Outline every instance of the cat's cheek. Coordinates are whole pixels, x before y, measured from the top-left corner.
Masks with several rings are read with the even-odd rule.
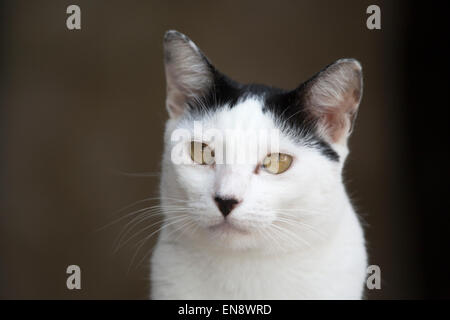
[[[214,173],[212,169],[207,167],[193,164],[194,165],[190,165],[176,166],[176,178],[179,185],[187,191],[193,193],[198,193],[203,194],[209,189],[213,187],[214,181]]]

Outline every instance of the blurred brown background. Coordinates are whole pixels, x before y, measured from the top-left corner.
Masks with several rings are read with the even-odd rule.
[[[368,292],[368,298],[416,298],[449,296],[448,292],[427,291],[420,235],[420,215],[410,214],[415,210],[408,160],[405,108],[406,99],[405,74],[405,59],[409,5],[401,1],[375,1],[382,9],[382,30],[372,31],[366,28],[366,9],[373,1],[78,1],[11,1],[2,3],[2,94],[1,125],[0,298],[60,298],[64,299],[95,298],[145,299],[149,293],[148,262],[129,267],[136,249],[136,240],[114,254],[114,242],[129,218],[101,230],[97,230],[124,214],[157,202],[140,203],[120,213],[115,211],[135,201],[157,195],[158,176],[134,176],[123,173],[156,173],[159,169],[164,121],[167,116],[164,106],[165,86],[162,59],[162,36],[167,29],[176,29],[185,33],[197,43],[219,69],[238,81],[266,83],[285,88],[293,88],[332,61],[344,57],[354,57],[362,62],[365,78],[365,91],[351,146],[346,173],[348,190],[365,221],[371,263],[382,267],[382,290]],[[66,27],[66,7],[74,3],[81,7],[82,30],[70,32]],[[78,264],[82,271],[82,290],[69,291],[66,287],[66,266]],[[137,262],[148,251],[137,253]]]

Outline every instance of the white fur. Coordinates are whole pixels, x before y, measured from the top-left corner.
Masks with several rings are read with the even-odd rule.
[[[288,135],[281,135],[280,152],[289,154],[295,158],[290,169],[277,176],[261,170],[257,175],[252,164],[202,166],[194,163],[175,165],[170,158],[173,143],[170,138],[173,131],[180,128],[193,129],[192,119],[183,117],[168,120],[166,126],[161,185],[160,191],[166,219],[165,227],[161,231],[151,262],[151,290],[153,299],[358,299],[362,297],[366,271],[366,254],[362,229],[346,193],[341,177],[342,167],[348,151],[345,145],[334,146],[341,158],[340,162],[330,161],[317,150],[297,141]],[[249,98],[230,109],[226,108],[200,120],[205,128],[215,128],[225,133],[227,129],[256,130],[276,129],[275,121],[269,113],[263,113],[260,100]],[[234,227],[210,228],[224,220],[213,199],[215,194],[234,197],[242,201],[227,218]],[[265,154],[258,154],[260,162]],[[189,155],[186,151],[186,158],[189,162]],[[228,138],[225,134],[225,145]]]

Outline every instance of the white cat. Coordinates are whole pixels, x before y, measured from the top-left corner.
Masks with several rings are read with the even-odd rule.
[[[346,192],[342,180],[342,169],[348,152],[347,142],[362,94],[362,71],[359,63],[352,59],[342,59],[330,65],[295,90],[287,91],[261,85],[243,85],[233,81],[218,71],[190,39],[175,31],[168,31],[164,37],[165,65],[167,84],[167,107],[170,117],[166,125],[161,185],[160,190],[165,221],[151,260],[151,296],[156,299],[362,299],[367,260],[363,232]],[[201,124],[203,130],[212,129],[221,134],[225,154],[235,139],[230,132],[258,132],[271,130],[280,131],[277,151],[271,148],[269,153],[256,151],[256,163],[222,163],[215,158],[222,147],[217,141],[200,136],[194,130],[195,123]],[[241,153],[255,141],[241,133],[237,153]],[[181,130],[192,134],[174,139],[174,133]],[[174,148],[181,145],[177,153],[182,162],[174,162]]]

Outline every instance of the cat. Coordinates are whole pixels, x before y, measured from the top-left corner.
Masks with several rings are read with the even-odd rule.
[[[169,116],[165,129],[165,149],[163,154],[160,190],[162,208],[165,220],[151,259],[151,299],[359,299],[363,298],[367,259],[363,229],[347,195],[342,179],[342,169],[348,153],[347,140],[352,130],[362,94],[362,67],[355,59],[341,59],[331,64],[294,90],[284,90],[263,85],[241,84],[222,74],[188,37],[172,29],[164,35],[164,57],[167,88],[166,106]],[[193,128],[196,122],[204,128],[212,128],[223,135],[225,150],[228,142],[227,129],[241,129],[247,132],[262,130],[276,130],[280,131],[278,152],[258,154],[257,164],[215,163],[215,143],[195,135]],[[174,139],[173,135],[178,129],[192,133],[191,137]],[[173,151],[176,145],[182,146],[177,153],[184,162],[175,164]],[[248,137],[241,134],[239,141],[245,146]]]

